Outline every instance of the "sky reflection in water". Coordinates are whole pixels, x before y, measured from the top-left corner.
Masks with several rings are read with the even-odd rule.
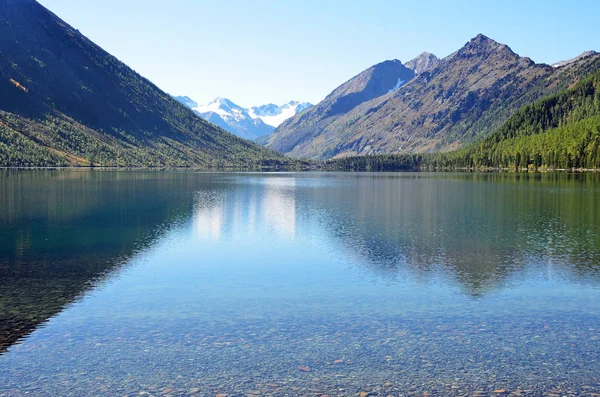
[[[364,390],[381,395],[421,394],[458,395],[480,391],[491,395],[497,389],[584,394],[599,391],[600,288],[600,185],[596,175],[366,174],[213,174],[170,172],[5,171],[0,183],[1,224],[0,341],[7,350],[0,358],[0,395],[72,393],[76,395],[105,394],[194,394],[351,395]],[[311,372],[297,370],[306,365]]]

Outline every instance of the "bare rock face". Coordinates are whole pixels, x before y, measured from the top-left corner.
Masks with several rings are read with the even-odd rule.
[[[561,61],[552,65],[553,67],[557,68],[569,65],[582,59],[593,56],[599,53],[595,52],[597,51],[589,50],[591,51],[586,51],[581,54],[578,56],[569,60]]]
[[[581,73],[566,73],[570,68],[554,68],[548,65],[534,63],[531,59],[519,56],[507,46],[480,34],[464,45],[461,49],[441,60],[426,52],[403,66],[417,76],[391,92],[367,88],[374,72],[381,64],[363,72],[334,91],[330,96],[307,112],[289,120],[277,129],[269,138],[267,146],[295,157],[303,158],[324,159],[354,155],[427,152],[453,150],[481,136],[488,135],[501,125],[517,109],[546,95],[552,94],[565,85],[577,81]],[[362,97],[348,106],[342,106],[347,97],[351,99],[356,92]],[[391,84],[392,77],[385,84]]]
[[[355,107],[364,102],[398,89],[403,85],[415,77],[415,73],[397,60],[383,62],[372,67],[364,71],[335,90],[324,100],[332,104],[327,113],[327,116],[333,116],[339,114],[346,113]]]
[[[373,66],[359,74],[337,88],[318,104],[304,112],[286,121],[277,129],[278,133],[270,136],[266,144],[273,149],[283,152],[290,152],[299,144],[310,139],[318,131],[328,125],[331,121],[344,116],[358,106],[373,99],[396,91],[416,77],[415,72],[404,65],[398,60],[389,60]]]
[[[410,69],[414,71],[418,75],[419,75],[425,72],[430,72],[439,64],[440,60],[433,54],[425,52],[408,62],[406,62],[405,66]]]

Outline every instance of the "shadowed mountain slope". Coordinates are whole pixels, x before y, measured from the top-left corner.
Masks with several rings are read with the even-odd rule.
[[[280,155],[238,138],[208,123],[111,55],[106,52],[35,1],[16,1],[0,0],[0,165],[87,165],[122,166],[244,166],[283,161]]]

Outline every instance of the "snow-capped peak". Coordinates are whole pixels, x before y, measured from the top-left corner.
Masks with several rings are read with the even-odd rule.
[[[205,105],[197,106],[193,109],[200,113],[207,113],[211,112],[219,114],[221,116],[232,116],[235,114],[245,113],[247,110],[237,105],[230,100],[226,98],[219,97]]]
[[[388,92],[389,93],[390,93],[399,89],[405,82],[405,81],[400,78],[399,78],[395,86],[391,88]]]
[[[254,118],[260,118],[265,123],[274,127],[277,127],[287,119],[294,116],[312,105],[307,102],[291,101],[281,106],[279,106],[272,104],[265,105],[249,109],[249,114]]]
[[[219,97],[205,105],[199,105],[188,97],[184,96],[176,97],[175,98],[193,110],[203,118],[239,136],[249,139],[255,139],[260,136],[267,134],[286,120],[312,105],[306,102],[292,101],[281,106],[270,104],[249,108],[244,108],[234,103],[230,99]]]

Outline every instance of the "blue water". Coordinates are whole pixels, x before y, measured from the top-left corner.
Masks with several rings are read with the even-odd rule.
[[[0,395],[309,395],[352,396],[363,393],[375,396],[426,395],[591,395],[600,391],[600,181],[596,175],[407,174],[269,174],[64,170],[60,171],[7,171],[1,175],[0,259],[0,340],[5,351],[0,357]]]

